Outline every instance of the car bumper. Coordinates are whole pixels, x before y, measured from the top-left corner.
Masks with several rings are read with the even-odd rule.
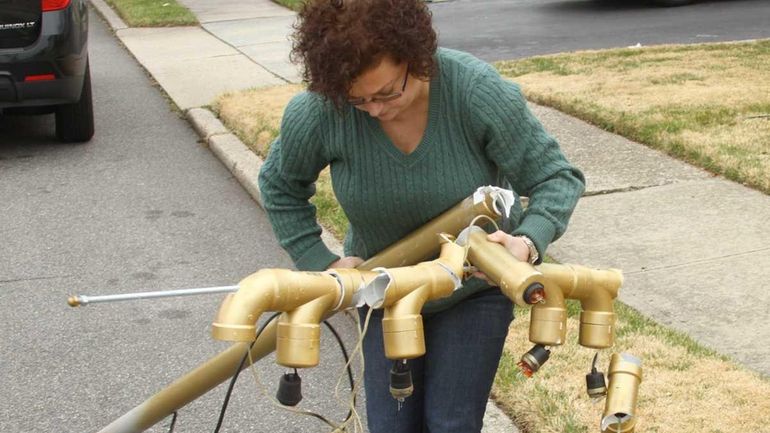
[[[27,107],[73,103],[79,100],[87,62],[88,19],[85,1],[74,0],[65,10],[42,13],[41,34],[35,43],[26,47],[0,50],[0,108]],[[54,79],[30,81],[30,76],[45,76],[52,76]]]

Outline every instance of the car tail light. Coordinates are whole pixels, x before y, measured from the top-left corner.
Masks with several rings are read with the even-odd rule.
[[[39,75],[28,75],[26,76],[24,81],[26,82],[37,81],[46,81],[55,80],[55,77],[56,78],[54,74],[41,74]]]
[[[70,5],[71,0],[42,0],[42,11],[44,12],[60,10],[65,8]]]

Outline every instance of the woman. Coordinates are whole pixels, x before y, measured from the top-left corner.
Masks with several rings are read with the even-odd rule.
[[[493,67],[467,54],[437,47],[429,10],[421,0],[311,0],[299,14],[292,58],[303,63],[308,91],[294,97],[284,112],[280,137],[274,142],[259,177],[263,201],[275,233],[299,270],[319,270],[357,265],[462,200],[482,185],[509,185],[517,194],[531,197],[526,211],[515,209],[508,232],[499,231],[489,236],[521,260],[539,263],[547,245],[562,234],[584,186],[583,175],[566,161],[558,146],[529,111],[517,86],[501,78]],[[427,355],[411,362],[415,393],[400,404],[389,394],[389,372],[393,363],[384,357],[380,310],[374,312],[364,345],[366,363],[365,385],[370,433],[393,432],[469,433],[481,431],[484,411],[513,311],[510,301],[480,278],[470,278],[451,297],[430,303],[423,310]],[[330,252],[321,240],[314,207],[309,203],[319,171],[330,164],[334,191],[351,224],[345,239],[345,258]]]

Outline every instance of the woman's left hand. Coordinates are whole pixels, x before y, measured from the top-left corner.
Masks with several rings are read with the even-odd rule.
[[[502,245],[516,258],[521,261],[528,262],[530,253],[527,245],[523,239],[511,235],[500,230],[488,235],[487,236],[487,240],[498,243]]]

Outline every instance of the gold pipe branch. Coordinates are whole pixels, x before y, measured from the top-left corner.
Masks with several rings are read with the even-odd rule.
[[[600,425],[602,433],[633,433],[635,428],[637,418],[636,411],[638,392],[642,379],[642,368],[640,359],[626,353],[612,355],[608,372],[609,382],[603,415]]]
[[[235,293],[226,296],[213,323],[212,336],[219,340],[242,342],[249,342],[254,340],[256,333],[256,323],[260,315],[266,311],[289,311],[315,300],[312,308],[322,310],[318,315],[324,314],[326,306],[337,304],[342,294],[338,280],[330,273],[297,272],[281,269],[265,269],[248,276],[239,283],[239,290]],[[316,313],[305,312],[311,316]]]
[[[378,273],[367,271],[360,271],[353,269],[332,269],[326,272],[336,279],[341,291],[341,297],[331,293],[312,300],[282,315],[278,324],[276,350],[276,363],[287,367],[304,368],[317,366],[320,360],[320,324],[329,312],[351,307],[353,295],[374,279]]]
[[[284,311],[278,325],[277,336],[277,362],[288,367],[307,367],[317,365],[319,360],[320,321],[326,313],[350,307],[353,294],[367,284],[377,275],[366,271],[378,266],[393,267],[416,263],[436,253],[439,244],[436,240],[437,234],[447,230],[455,234],[479,215],[497,218],[503,213],[502,202],[498,203],[501,192],[496,188],[484,187],[443,214],[359,266],[359,270],[332,270],[325,272],[297,272],[275,269],[259,271],[240,282],[238,292],[227,296],[221,305],[213,326],[212,334],[215,339],[244,342],[253,340],[256,330],[256,321],[264,311]],[[412,303],[425,304],[423,298],[433,299],[434,295],[423,289],[410,298]]]
[[[611,347],[614,341],[614,331],[616,316],[614,312],[614,301],[623,282],[623,277],[621,271],[614,269],[600,270],[577,265],[563,264],[541,264],[537,268],[550,281],[558,286],[564,298],[580,301],[582,310],[580,318],[579,344],[585,347],[600,349]],[[536,306],[533,311],[533,321],[535,310],[548,307],[549,300],[548,291],[546,286],[546,304]]]
[[[530,342],[547,346],[561,345],[565,341],[567,313],[565,299],[579,300],[582,307],[579,344],[592,348],[607,348],[613,345],[615,316],[613,304],[623,280],[621,272],[615,269],[600,270],[574,265],[544,264],[534,267],[513,257],[507,249],[500,244],[487,240],[487,234],[480,227],[471,227],[458,235],[458,244],[468,247],[468,260],[498,286],[507,297],[520,306],[533,305],[530,324]]]
[[[424,304],[428,301],[449,296],[460,284],[463,271],[463,263],[464,249],[445,236],[439,258],[433,261],[421,263],[414,266],[379,270],[380,274],[367,288],[367,303],[372,306],[385,308],[382,323],[385,354],[388,359],[410,359],[422,356],[425,352],[425,344],[422,317],[420,313]]]
[[[241,342],[196,368],[107,426],[101,433],[132,433],[144,431],[222,382],[232,376],[247,346]],[[435,255],[439,249],[435,236],[444,232],[457,234],[476,217],[483,214],[496,220],[504,211],[503,207],[496,206],[493,188],[482,188],[476,193],[359,266],[358,270],[370,270],[376,267],[392,267],[412,265]],[[261,313],[275,308],[276,304],[288,305],[305,303],[329,294],[322,290],[316,297],[294,291],[299,300],[287,300],[276,294],[275,281],[277,276],[270,271],[263,271],[246,278],[240,285],[239,294],[229,295],[220,307],[212,333],[218,339],[241,341],[252,341],[256,333],[256,321]],[[374,278],[374,274],[348,274],[346,270],[337,269],[327,274],[313,274],[307,277],[311,280],[320,280],[325,286],[330,277],[341,283],[334,286],[344,288],[344,293],[338,293],[343,302],[338,309],[349,306],[348,295],[355,292],[347,288],[360,286],[360,278]],[[253,360],[257,361],[276,349],[277,325],[271,322],[251,350]],[[283,319],[283,323],[317,318],[317,314],[313,308]],[[260,293],[248,287],[258,286],[257,275],[266,285],[265,290],[272,293]],[[332,302],[335,306],[341,302]]]
[[[459,234],[457,243],[468,248],[468,261],[486,275],[490,280],[496,284],[507,297],[520,306],[526,306],[534,303],[524,299],[527,290],[542,290],[545,283],[545,279],[542,273],[537,270],[530,264],[517,259],[501,244],[487,240],[487,233],[481,228],[473,225]]]

